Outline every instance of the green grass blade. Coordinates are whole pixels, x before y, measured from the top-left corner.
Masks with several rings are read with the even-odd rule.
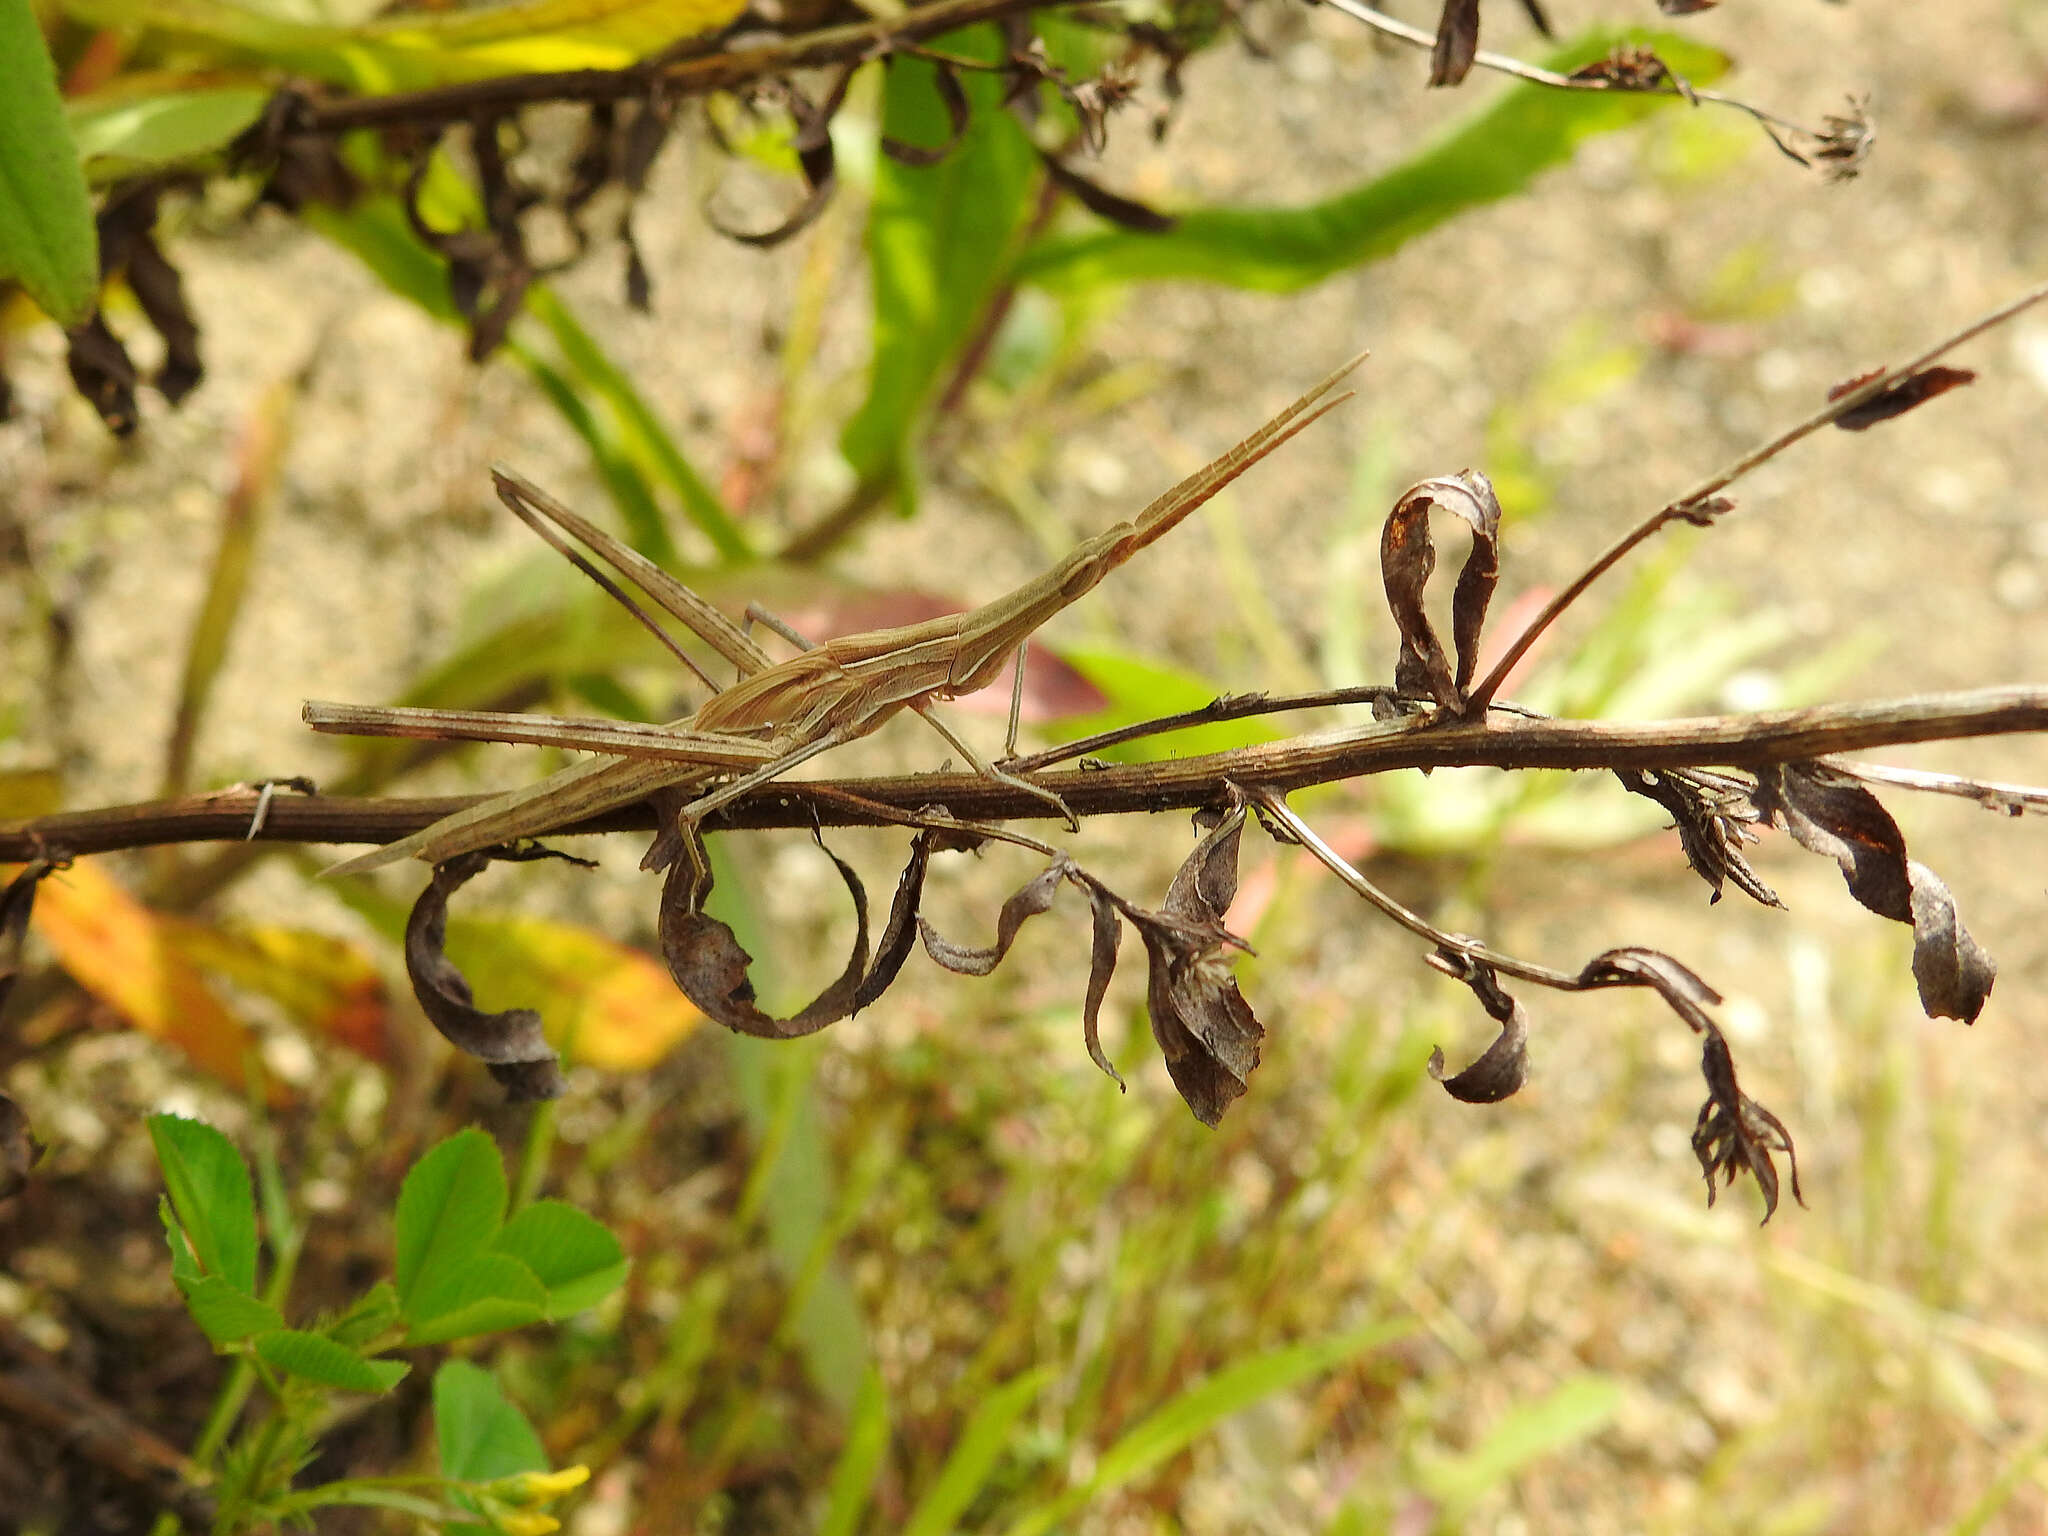
[[[15,279],[37,306],[63,326],[84,324],[95,308],[99,281],[97,236],[85,177],[64,115],[53,66],[31,0],[0,0],[0,280]]]
[[[1024,255],[1015,272],[1020,280],[1066,286],[1167,279],[1199,280],[1266,292],[1289,293],[1389,254],[1467,209],[1520,192],[1540,173],[1568,159],[1581,140],[1627,127],[1676,102],[1676,98],[1644,95],[1580,93],[1517,82],[1466,124],[1390,173],[1325,201],[1291,208],[1201,207],[1182,212],[1175,229],[1155,236],[1110,227],[1046,238]],[[1604,55],[1620,40],[1646,43],[1686,78],[1702,86],[1724,72],[1730,61],[1715,51],[1667,34],[1601,31],[1586,34],[1542,63],[1563,73]]]
[[[529,295],[528,310],[544,325],[583,385],[603,400],[613,416],[621,448],[643,468],[665,481],[678,497],[685,514],[711,542],[723,562],[742,565],[754,559],[751,544],[715,492],[690,463],[640,391],[550,290],[538,287]],[[658,558],[652,550],[642,549],[651,558]]]
[[[970,1417],[960,1438],[932,1486],[910,1515],[901,1536],[944,1536],[956,1530],[960,1519],[984,1487],[1006,1447],[1018,1419],[1031,1407],[1053,1376],[1051,1368],[1040,1367],[1013,1379],[988,1395]]]
[[[817,1536],[854,1536],[870,1501],[889,1441],[888,1407],[885,1387],[878,1372],[869,1370],[854,1404],[846,1442],[834,1467],[828,1486],[825,1510],[817,1529]]]
[[[866,238],[873,291],[873,362],[867,398],[842,432],[840,448],[864,486],[894,486],[904,511],[913,510],[912,443],[942,376],[996,290],[1005,260],[1028,215],[1031,191],[1040,173],[1035,151],[1015,116],[998,108],[1004,84],[1001,74],[976,71],[960,79],[973,113],[961,143],[937,166],[905,166],[885,156],[878,167]],[[944,143],[950,127],[928,62],[904,57],[892,61],[885,89],[883,133],[921,146]],[[977,28],[938,39],[933,49],[964,57],[999,61],[1005,53],[994,28]]]
[[[1420,1479],[1426,1491],[1450,1511],[1464,1511],[1486,1494],[1511,1480],[1533,1462],[1579,1443],[1602,1431],[1620,1409],[1623,1387],[1613,1378],[1588,1372],[1568,1379],[1544,1397],[1512,1407],[1470,1453],[1424,1463]]]

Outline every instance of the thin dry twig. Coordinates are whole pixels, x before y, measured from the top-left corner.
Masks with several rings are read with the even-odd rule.
[[[1729,509],[1717,500],[1722,491],[1811,434],[1843,418],[1977,336],[2004,323],[2048,297],[2048,281],[1963,326],[1904,365],[1878,371],[1829,401],[1796,425],[1747,452],[1680,497],[1660,508],[1602,552],[1577,578],[1558,592],[1523,630],[1477,687],[1466,698],[1465,711],[1474,713],[1489,704],[1528,649],[1595,582],[1641,544],[1673,522],[1701,523]]]

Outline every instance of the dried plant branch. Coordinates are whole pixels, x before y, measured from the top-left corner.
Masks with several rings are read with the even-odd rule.
[[[1657,61],[1657,71],[1637,76],[1631,72],[1562,74],[1507,55],[1480,49],[1472,56],[1472,65],[1530,83],[1556,89],[1585,92],[1618,92],[1676,97],[1694,105],[1707,104],[1738,110],[1759,124],[1781,152],[1802,165],[1811,165],[1814,159],[1796,149],[1788,139],[1809,141],[1824,158],[1824,147],[1837,139],[1846,120],[1830,117],[1827,128],[1816,130],[1725,93],[1694,87]],[[1437,34],[1409,25],[1355,0],[1317,0],[1382,35],[1429,52],[1437,47]]]
[[[2013,686],[1741,715],[1704,716],[1649,723],[1544,719],[1497,707],[1484,720],[1435,725],[1427,716],[1375,723],[1182,759],[1051,773],[1037,780],[1080,816],[1198,808],[1223,802],[1233,781],[1284,791],[1403,769],[1472,766],[1593,770],[1763,766],[1917,742],[2048,731],[2048,686]],[[971,772],[764,785],[706,819],[706,831],[895,824],[920,816],[971,824],[1058,816],[1042,795]],[[216,794],[93,809],[0,824],[0,860],[15,862],[188,842],[242,840],[262,795],[255,787],[239,786]],[[271,799],[258,841],[294,843],[382,843],[409,834],[486,797],[390,798],[293,795]],[[656,824],[651,806],[641,802],[564,826],[563,834],[648,829]]]
[[[1674,522],[1706,523],[1730,508],[1720,492],[1816,431],[1835,423],[1916,375],[1956,348],[2048,298],[2048,283],[2043,283],[1963,326],[1904,365],[1876,372],[1836,396],[1799,423],[1747,452],[1677,499],[1660,508],[1602,552],[1576,579],[1559,591],[1529,623],[1464,702],[1468,713],[1487,706],[1529,648],[1585,591],[1637,547]]]
[[[1972,800],[1990,810],[2016,817],[2028,812],[2048,812],[2048,788],[1977,779],[1958,775],[1831,758],[1824,763],[1827,768],[1863,782]]]
[[[661,96],[670,99],[702,95],[804,70],[880,57],[964,26],[1031,11],[1063,8],[1076,0],[934,0],[898,15],[817,31],[755,47],[717,49],[717,38],[703,51],[686,57],[660,56],[620,69],[521,74],[372,97],[301,102],[288,125],[291,132],[330,135],[363,128],[420,127],[459,123],[544,103],[607,103]]]

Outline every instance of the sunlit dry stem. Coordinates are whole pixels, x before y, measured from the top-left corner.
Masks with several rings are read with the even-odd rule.
[[[1575,580],[1557,593],[1525,628],[1465,702],[1468,716],[1484,709],[1531,646],[1590,586],[1634,549],[1674,521],[1686,521],[1706,501],[1801,440],[1828,425],[1986,331],[2003,324],[2048,296],[2048,283],[2043,283],[1963,327],[1907,363],[1879,373],[1827,403],[1796,425],[1747,452],[1690,491],[1656,511],[1603,552]]]
[[[502,499],[529,523],[541,517],[567,528],[736,665],[742,677],[667,729],[767,749],[758,767],[727,783],[731,753],[670,752],[657,759],[621,746],[609,760],[577,764],[531,786],[487,800],[397,842],[336,866],[332,873],[358,873],[413,854],[435,863],[476,849],[544,832],[672,787],[701,793],[681,813],[692,824],[810,758],[870,733],[905,707],[924,714],[932,703],[984,688],[1032,633],[1148,545],[1161,538],[1238,476],[1350,396],[1336,387],[1364,358],[1363,352],[1333,372],[1263,427],[1153,501],[1134,518],[1088,539],[1047,572],[981,608],[909,625],[839,637],[772,666],[744,632],[688,588],[508,471],[494,471]],[[384,711],[357,705],[348,718],[382,732],[426,726],[416,711]],[[976,761],[982,775],[1031,794],[1073,820],[1059,795]],[[502,725],[547,741],[529,715]],[[581,729],[552,739],[573,746],[591,739]],[[335,705],[308,710],[308,720],[334,719]],[[465,730],[492,728],[480,715],[465,723]]]

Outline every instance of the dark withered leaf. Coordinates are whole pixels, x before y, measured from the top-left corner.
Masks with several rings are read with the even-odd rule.
[[[22,968],[25,942],[39,881],[59,866],[49,860],[34,860],[19,871],[0,895],[0,1009],[4,1009],[7,999]]]
[[[1691,1142],[1708,1186],[1710,1208],[1715,1202],[1720,1184],[1730,1184],[1745,1170],[1755,1178],[1765,1203],[1764,1224],[1770,1220],[1779,1203],[1780,1181],[1772,1154],[1781,1152],[1788,1158],[1793,1198],[1803,1206],[1794,1145],[1785,1126],[1770,1110],[1740,1092],[1731,1055],[1718,1029],[1709,1033],[1703,1048],[1702,1068],[1710,1094],[1697,1119]]]
[[[1515,1094],[1526,1083],[1528,1023],[1525,1008],[1501,987],[1495,969],[1460,952],[1444,949],[1437,952],[1433,964],[1471,987],[1490,1017],[1501,1026],[1498,1035],[1483,1054],[1456,1075],[1445,1078],[1446,1061],[1441,1047],[1433,1047],[1427,1063],[1428,1074],[1454,1098],[1467,1103],[1497,1103]]]
[[[1149,967],[1147,998],[1152,1030],[1175,1086],[1198,1119],[1213,1128],[1232,1101],[1242,1096],[1259,1059],[1264,1030],[1238,989],[1226,951],[1246,947],[1222,925],[1222,916],[1236,892],[1238,855],[1246,812],[1238,806],[1204,837],[1176,874],[1159,913],[1128,910],[1146,946]]]
[[[204,371],[198,348],[199,332],[185,300],[179,272],[162,254],[151,235],[139,236],[129,253],[126,269],[128,281],[146,317],[164,340],[166,359],[151,383],[173,406],[181,402],[202,379]]]
[[[1115,905],[1103,890],[1091,889],[1092,926],[1091,943],[1091,964],[1084,1004],[1084,1042],[1092,1061],[1118,1084],[1120,1090],[1128,1091],[1124,1079],[1107,1057],[1100,1043],[1099,1013],[1116,965],[1122,929]]]
[[[1732,879],[1738,889],[1764,905],[1782,908],[1784,904],[1748,863],[1740,844],[1756,839],[1730,797],[1713,793],[1695,777],[1682,770],[1616,769],[1616,777],[1631,792],[1653,800],[1671,815],[1689,865],[1711,888],[1711,902],[1720,902],[1725,882]],[[1744,805],[1751,820],[1756,812]]]
[[[781,223],[765,231],[746,231],[728,225],[707,205],[704,211],[705,220],[720,233],[740,243],[765,249],[784,243],[810,226],[824,211],[836,186],[836,177],[829,175],[822,180],[809,183],[803,199]]]
[[[1645,986],[1657,991],[1696,1033],[1716,1036],[1718,1029],[1705,1010],[1724,1001],[1719,993],[1689,968],[1663,952],[1640,946],[1622,946],[1604,952],[1586,963],[1576,980],[1581,988],[1594,989],[1615,986]]]
[[[26,1185],[29,1174],[44,1148],[33,1135],[28,1118],[13,1099],[0,1092],[0,1203],[20,1193]]]
[[[986,949],[954,944],[942,937],[928,921],[919,915],[918,926],[926,953],[939,965],[960,975],[983,976],[990,974],[1008,952],[1025,921],[1050,909],[1060,884],[1073,866],[1064,855],[1058,857],[1006,900],[998,916],[996,942]]]
[[[1430,696],[1447,709],[1460,710],[1477,664],[1479,638],[1499,572],[1500,505],[1485,474],[1468,468],[1454,476],[1430,478],[1410,488],[1391,510],[1383,526],[1381,548],[1383,583],[1390,610],[1402,637],[1394,682],[1402,694]],[[1451,512],[1472,529],[1472,545],[1454,590],[1452,613],[1457,662],[1455,672],[1426,612],[1423,595],[1437,558],[1428,520],[1432,507]]]
[[[138,423],[136,392],[137,372],[124,346],[106,325],[103,315],[97,312],[87,323],[67,332],[67,363],[75,388],[98,413],[109,430],[120,436],[132,434]]]
[[[1874,913],[1914,927],[1914,972],[1924,1012],[1974,1023],[1996,980],[1996,965],[1963,927],[1947,887],[1930,869],[1908,857],[1902,833],[1876,797],[1865,788],[1810,762],[1771,766],[1758,772],[1754,801],[1766,818],[1785,827],[1802,846],[1835,859],[1854,898]]]
[[[423,1011],[437,1030],[457,1048],[482,1061],[514,1101],[559,1097],[565,1086],[556,1055],[545,1039],[538,1012],[522,1007],[489,1014],[476,1007],[471,987],[445,953],[448,904],[453,893],[493,861],[490,849],[462,855],[435,867],[431,881],[414,906],[405,932],[404,953],[408,974]]]
[[[1904,414],[1941,394],[1973,382],[1976,377],[1975,371],[1944,366],[1932,366],[1904,377],[1838,417],[1833,424],[1841,430],[1859,432]],[[1828,399],[1837,399],[1869,381],[1879,370],[1842,382],[1829,390]]]
[[[943,160],[958,147],[971,121],[971,105],[952,65],[936,60],[933,67],[933,85],[948,115],[949,129],[947,140],[936,146],[920,146],[885,135],[881,139],[882,151],[899,164],[914,167],[932,166]]]
[[[1555,38],[1555,33],[1549,18],[1539,0],[1523,0],[1523,6],[1532,24],[1539,33],[1546,38]]]
[[[1479,34],[1479,0],[1444,0],[1432,53],[1429,85],[1433,87],[1457,85],[1468,75],[1477,53]]]
[[[1110,191],[1066,165],[1055,156],[1041,150],[1041,158],[1051,179],[1061,188],[1099,216],[1123,227],[1143,234],[1164,234],[1177,226],[1177,219],[1127,197]]]
[[[1854,179],[1874,146],[1877,131],[1866,101],[1852,98],[1846,115],[1828,114],[1824,119],[1824,131],[1816,137],[1808,158],[1819,165],[1826,180],[1836,182]]]
[[[818,842],[834,863],[853,900],[857,922],[856,937],[845,969],[818,996],[791,1018],[777,1019],[761,1010],[747,972],[752,960],[728,926],[700,909],[712,886],[701,860],[677,859],[664,880],[658,927],[661,946],[673,978],[690,1001],[705,1014],[735,1032],[772,1040],[805,1037],[851,1014],[861,985],[869,951],[868,911],[864,889],[855,871]]]
[[[855,991],[850,1011],[857,1013],[879,999],[896,978],[909,955],[918,935],[915,924],[935,834],[928,829],[919,831],[913,839],[910,855],[900,879],[872,966]]]
[[[1607,56],[1574,70],[1569,78],[1603,82],[1619,90],[1643,91],[1652,89],[1670,80],[1670,71],[1654,50],[1638,44],[1618,44]]]
[[[1718,6],[1719,0],[1657,0],[1659,10],[1665,15],[1674,16],[1686,16],[1700,13]]]
[[[640,249],[629,211],[620,216],[618,233],[626,254],[625,273],[625,295],[628,306],[642,315],[651,313],[651,280]]]

